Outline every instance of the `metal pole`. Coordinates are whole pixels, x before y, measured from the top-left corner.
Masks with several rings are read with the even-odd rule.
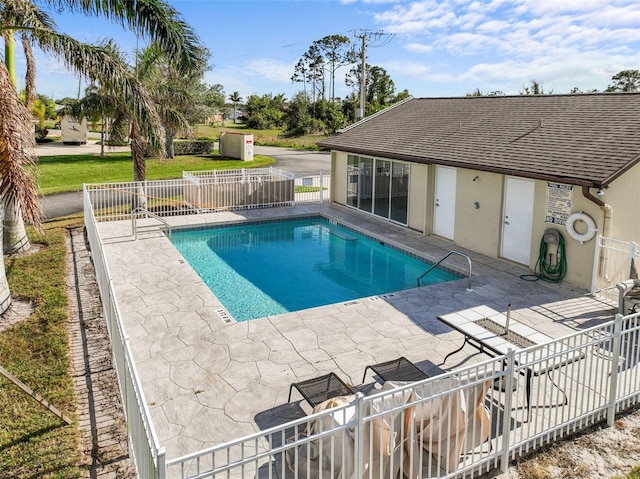
[[[620,356],[621,340],[622,314],[617,313],[615,317],[614,324],[614,328],[612,340],[612,353],[609,395],[609,403],[607,413],[607,424],[610,428],[614,424],[615,418],[617,399],[619,360]]]
[[[511,424],[511,417],[513,383],[515,371],[515,353],[510,347],[505,357],[505,367],[504,371],[506,375],[501,379],[505,385],[505,395],[504,409],[502,417],[502,444],[501,469],[503,473],[507,473],[509,464]]]
[[[594,296],[597,288],[598,271],[600,264],[600,255],[601,249],[602,235],[598,234],[596,237],[596,245],[594,253],[594,257],[592,275],[591,285],[590,292],[591,296]]]
[[[365,118],[365,106],[366,74],[366,39],[367,35],[365,31],[362,36],[361,63],[360,93],[360,108],[358,114],[359,119]]]
[[[354,449],[355,453],[354,466],[354,477],[359,478],[363,477],[364,469],[363,461],[364,447],[364,436],[365,438],[364,429],[364,406],[363,402],[364,396],[363,392],[358,392],[355,397],[356,405],[356,423],[354,427]]]

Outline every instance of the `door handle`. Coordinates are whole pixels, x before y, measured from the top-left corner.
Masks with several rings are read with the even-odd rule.
[[[509,223],[508,216],[506,216],[504,222],[507,226],[508,225],[511,223]]]

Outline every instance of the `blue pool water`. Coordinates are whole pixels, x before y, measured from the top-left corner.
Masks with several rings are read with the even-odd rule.
[[[330,223],[323,218],[302,219],[190,230],[176,231],[172,234],[172,242],[183,256],[237,321],[242,321],[412,288],[416,286],[416,278],[430,268],[429,264],[347,229]],[[430,284],[459,279],[457,275],[441,270],[433,270],[421,284]]]

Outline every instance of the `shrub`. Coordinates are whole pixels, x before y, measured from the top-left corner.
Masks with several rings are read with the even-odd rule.
[[[36,141],[39,142],[44,142],[48,134],[49,130],[43,126],[40,126],[36,125],[35,127],[35,131]]]
[[[210,154],[214,147],[214,141],[210,140],[188,140],[184,141],[174,141],[174,156],[187,155],[203,155]]]

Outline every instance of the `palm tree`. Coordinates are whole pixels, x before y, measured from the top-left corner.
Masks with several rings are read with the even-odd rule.
[[[34,174],[35,164],[33,132],[31,121],[31,114],[22,102],[14,88],[8,71],[4,64],[0,63],[0,103],[2,111],[0,118],[0,196],[6,204],[13,206],[16,210],[18,205],[22,205],[22,215],[26,221],[38,224],[40,212],[40,205],[37,199],[37,187]],[[11,296],[5,273],[4,258],[0,263],[0,313],[6,311],[11,304]],[[5,209],[0,207],[0,219],[4,220]],[[0,243],[3,238],[0,234]]]
[[[242,97],[240,95],[238,91],[234,91],[233,93],[229,95],[229,100],[232,102],[234,110],[234,125],[236,122],[236,110],[237,104],[241,102],[242,101]]]
[[[165,146],[165,157],[174,158],[173,142],[178,129],[190,134],[190,125],[182,112],[195,105],[195,93],[192,85],[199,82],[206,68],[208,51],[204,49],[200,52],[198,63],[188,74],[181,73],[175,69],[158,44],[152,43],[138,55],[135,69],[137,78],[145,87],[154,102],[164,128],[166,141]]]
[[[149,96],[123,60],[123,56],[111,41],[105,41],[96,45],[88,45],[58,32],[55,24],[48,14],[40,9],[34,0],[0,0],[0,32],[9,50],[4,53],[7,64],[12,64],[13,32],[21,31],[30,44],[59,59],[70,69],[96,82],[109,93],[120,97],[135,119],[138,136],[145,139],[153,148],[161,149],[163,136],[159,117]],[[99,15],[127,26],[159,44],[178,72],[188,73],[197,64],[202,50],[198,37],[173,7],[161,0],[117,0],[106,2],[102,0],[58,0],[48,2],[62,11],[79,12],[88,15]],[[40,211],[35,178],[28,170],[34,154],[31,116],[20,100],[12,85],[10,72],[3,64],[0,68],[0,176],[0,196],[4,202],[19,211],[25,222],[40,226]],[[2,283],[3,269],[0,278],[0,314],[10,305],[10,292]]]
[[[116,98],[108,94],[97,85],[92,84],[85,89],[85,96],[74,103],[64,108],[60,113],[63,115],[79,118],[87,117],[94,121],[100,120],[101,124],[101,138],[100,142],[101,146],[100,156],[104,158],[105,154],[104,148],[106,140],[106,124],[108,120],[114,116],[118,108],[118,106]]]
[[[2,223],[3,245],[2,251],[6,254],[10,254],[22,251],[26,251],[31,247],[26,231],[24,221],[20,212],[20,205],[9,202],[4,202],[0,207],[4,209],[4,215]],[[28,110],[31,106],[35,96],[35,63],[32,50],[27,37],[24,33],[20,33],[27,66],[26,77],[25,99],[24,101]],[[17,89],[17,81],[15,71],[15,61],[14,57],[15,45],[14,38],[10,31],[5,37],[5,60],[9,73],[10,79],[14,89]]]

